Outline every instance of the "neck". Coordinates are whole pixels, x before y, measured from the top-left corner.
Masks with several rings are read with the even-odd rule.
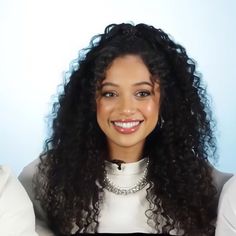
[[[143,150],[143,145],[128,147],[121,147],[113,144],[109,144],[109,153],[110,159],[108,159],[112,161],[116,160],[127,163],[137,162],[138,161],[142,158]]]

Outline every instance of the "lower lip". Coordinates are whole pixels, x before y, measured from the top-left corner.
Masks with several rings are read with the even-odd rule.
[[[117,126],[113,124],[114,128],[120,133],[125,134],[130,134],[136,132],[139,128],[141,124],[141,121],[138,125],[130,128],[124,128]]]

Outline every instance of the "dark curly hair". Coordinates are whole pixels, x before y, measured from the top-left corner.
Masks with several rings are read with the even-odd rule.
[[[177,43],[168,35],[160,29],[144,24],[121,23],[108,25],[103,34],[97,35],[92,39],[88,48],[81,50],[75,66],[71,67],[70,75],[63,85],[63,91],[59,93],[58,101],[53,104],[52,119],[52,134],[45,142],[44,150],[41,154],[38,169],[36,188],[37,197],[47,214],[50,225],[57,235],[72,235],[72,229],[76,228],[78,232],[97,232],[99,223],[98,218],[103,197],[103,188],[98,184],[104,180],[105,159],[109,156],[106,146],[106,137],[99,127],[96,118],[96,92],[105,77],[105,73],[115,58],[127,55],[135,55],[140,57],[151,73],[153,80],[160,82],[161,100],[159,120],[163,121],[160,129],[160,122],[145,142],[144,153],[148,154],[150,161],[148,169],[148,178],[150,186],[147,190],[147,199],[151,208],[146,211],[147,223],[154,222],[158,233],[159,220],[163,218],[161,233],[167,233],[176,228],[184,230],[184,235],[214,235],[214,221],[216,217],[216,189],[213,183],[211,174],[212,170],[209,159],[215,159],[216,147],[216,141],[214,137],[215,123],[211,113],[209,99],[199,73],[196,72],[196,63],[186,53],[185,48]]]

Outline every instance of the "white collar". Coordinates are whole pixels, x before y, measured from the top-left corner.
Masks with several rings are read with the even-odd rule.
[[[150,158],[146,157],[145,157],[136,162],[128,163],[121,163],[121,169],[119,170],[117,164],[110,161],[106,161],[105,159],[105,168],[108,174],[117,175],[131,175],[143,173],[147,165],[148,159]]]

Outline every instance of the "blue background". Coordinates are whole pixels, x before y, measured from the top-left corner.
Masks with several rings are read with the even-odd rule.
[[[116,0],[83,1],[74,0],[0,0],[0,120],[0,164],[8,164],[17,175],[25,165],[37,158],[43,147],[43,142],[47,134],[46,116],[51,108],[53,97],[57,90],[57,86],[62,82],[64,73],[68,70],[70,61],[77,57],[78,50],[87,46],[90,39],[93,35],[103,32],[105,26],[111,23],[129,22],[150,24],[165,31],[186,48],[188,55],[197,61],[198,69],[202,74],[212,100],[213,111],[217,121],[217,132],[219,160],[215,167],[226,172],[236,172],[236,164],[234,150],[236,138],[236,111],[235,107],[236,97],[236,65],[235,61],[236,49],[236,1],[232,0]]]

